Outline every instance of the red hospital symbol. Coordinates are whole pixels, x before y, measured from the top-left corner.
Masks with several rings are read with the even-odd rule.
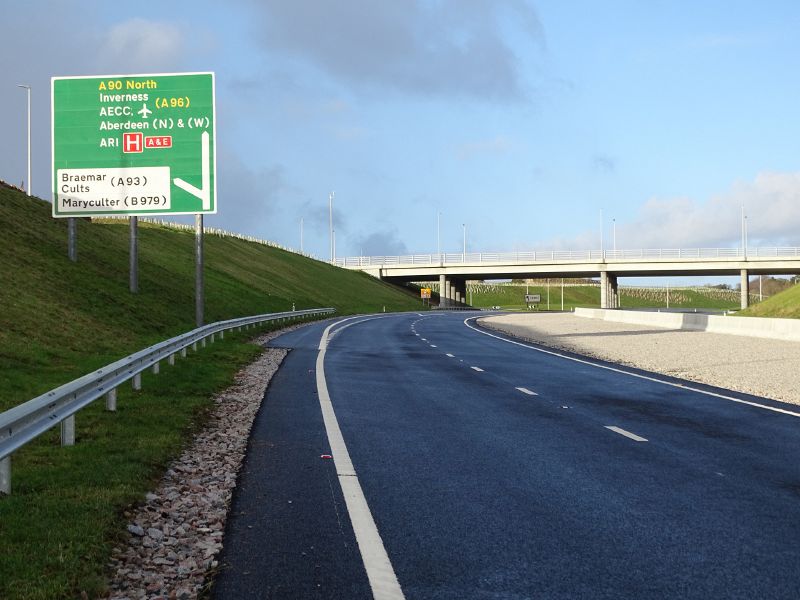
[[[143,152],[143,134],[139,131],[134,133],[123,133],[123,153],[139,153]]]

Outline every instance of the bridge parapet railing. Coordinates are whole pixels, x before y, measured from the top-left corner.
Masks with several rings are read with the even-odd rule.
[[[617,260],[653,260],[712,259],[789,258],[800,257],[800,247],[780,247],[774,246],[747,248],[745,252],[741,247],[727,248],[671,248],[567,251],[563,250],[513,252],[499,252],[422,254],[395,256],[371,256],[339,258],[334,263],[341,267],[358,268],[407,265],[436,265],[526,263],[553,261],[579,261],[583,262]]]

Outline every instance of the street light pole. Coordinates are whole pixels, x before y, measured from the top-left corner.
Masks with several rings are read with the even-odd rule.
[[[604,209],[600,208],[600,244],[601,260],[604,259],[604,234],[603,230],[604,224],[603,214],[603,210]]]
[[[615,254],[617,249],[616,242],[616,226],[615,219],[616,218],[612,219],[613,229],[613,250]]]
[[[463,258],[462,262],[466,261],[466,225],[462,223],[463,235]]]
[[[333,218],[333,201],[335,192],[331,191],[329,195],[329,224],[330,246],[330,260],[333,264],[334,256],[334,241]]]
[[[31,197],[31,89],[30,85],[19,84],[16,86],[26,90],[27,94],[27,172],[26,187],[27,195]]]
[[[441,211],[437,211],[437,259],[441,261],[441,253],[440,232],[440,225]]]

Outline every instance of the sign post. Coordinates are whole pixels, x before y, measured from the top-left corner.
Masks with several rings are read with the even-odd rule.
[[[52,78],[52,166],[53,217],[69,219],[69,258],[77,261],[75,217],[131,216],[131,292],[138,290],[136,217],[145,215],[212,214],[217,212],[216,196],[215,97],[214,73],[150,74]]]

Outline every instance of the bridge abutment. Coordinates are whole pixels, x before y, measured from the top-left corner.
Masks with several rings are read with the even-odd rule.
[[[747,269],[741,269],[741,285],[740,283],[741,290],[740,303],[741,309],[746,309],[749,305],[749,274]]]

